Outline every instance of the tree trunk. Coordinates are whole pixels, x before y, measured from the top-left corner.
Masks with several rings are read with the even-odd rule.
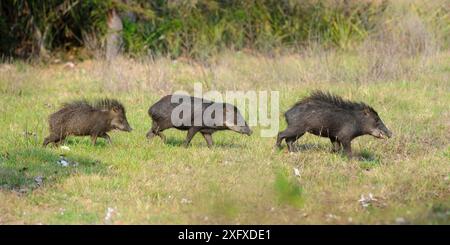
[[[110,61],[114,59],[120,52],[122,47],[123,40],[122,39],[122,31],[123,27],[121,18],[120,18],[115,9],[113,9],[109,11],[108,16],[108,20],[107,24],[108,26],[108,30],[106,40],[106,57],[107,61]]]
[[[40,58],[47,59],[49,56],[48,51],[45,46],[47,34],[48,34],[48,27],[45,28],[44,33],[42,33],[38,26],[34,23],[34,19],[33,15],[30,19],[31,24],[34,30],[33,31],[33,41],[34,45],[33,46],[32,55],[36,55],[35,56]]]

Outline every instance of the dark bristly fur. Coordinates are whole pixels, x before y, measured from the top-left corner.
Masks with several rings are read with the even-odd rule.
[[[125,109],[123,105],[118,101],[114,99],[110,99],[106,98],[104,99],[98,100],[93,103],[90,102],[84,99],[82,100],[78,100],[66,103],[63,104],[62,108],[89,108],[93,110],[97,109],[100,110],[110,110],[114,108],[123,112],[125,112]]]
[[[308,103],[306,102],[312,101],[324,103],[346,110],[361,110],[368,109],[374,111],[374,109],[366,104],[362,102],[355,102],[343,99],[342,97],[326,92],[325,92],[317,90],[312,92],[310,96],[305,98],[296,104],[296,105],[301,104]]]
[[[54,143],[56,144],[62,141],[69,135],[82,136],[91,136],[94,145],[98,136],[106,139],[111,143],[110,136],[106,133],[114,129],[118,129],[124,131],[132,131],[127,121],[124,107],[118,100],[106,99],[99,100],[94,103],[91,103],[86,100],[79,100],[63,104],[63,106],[56,112],[49,116],[49,120],[50,136],[44,140],[44,146],[50,143]]]
[[[279,133],[276,144],[277,148],[281,146],[281,142],[285,139],[288,146],[289,151],[293,151],[293,143],[305,133],[308,132],[323,137],[329,137],[332,143],[334,151],[338,151],[343,147],[347,155],[351,157],[351,141],[358,136],[369,134],[378,138],[390,137],[392,134],[386,127],[373,108],[361,102],[353,102],[327,92],[318,91],[314,91],[310,96],[303,99],[297,103],[284,114],[288,125],[287,129]]]
[[[114,108],[117,110],[119,110],[125,113],[125,109],[123,105],[118,101],[114,99],[110,99],[106,98],[107,99],[98,100],[93,106],[94,108],[99,109],[104,109],[109,110]]]

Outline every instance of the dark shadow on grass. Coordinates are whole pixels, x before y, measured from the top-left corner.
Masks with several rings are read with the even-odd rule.
[[[305,144],[297,145],[296,147],[297,151],[330,151],[330,147],[322,144],[313,143],[315,144]]]
[[[90,137],[68,137],[67,139],[66,137],[64,144],[67,145],[83,145],[90,146],[94,147],[92,144],[91,139]],[[104,148],[109,146],[109,144],[106,139],[101,138],[97,138],[97,143],[96,141],[95,147]]]
[[[321,151],[328,152],[331,154],[337,154],[344,158],[348,158],[347,157],[342,150],[337,152],[333,152],[331,149],[331,145],[330,145],[314,143],[312,144],[294,144],[294,152],[313,151],[317,151],[315,152]],[[376,166],[380,164],[380,157],[373,153],[365,149],[364,149],[359,153],[353,153],[354,158],[366,164],[370,168]]]
[[[175,137],[167,137],[164,143],[170,146],[174,146],[175,148],[175,146],[182,147],[184,142],[184,139],[179,138]],[[154,138],[153,140],[159,140],[155,138]]]
[[[228,148],[243,148],[246,146],[242,144],[237,144],[230,142],[215,142],[213,145],[213,147]],[[206,142],[205,145],[206,147]]]
[[[365,149],[364,149],[359,153],[360,154],[354,157],[359,160],[361,163],[361,168],[368,170],[380,165],[380,157],[369,151]]]
[[[312,144],[294,144],[294,152],[311,151],[330,151],[330,147],[322,144],[314,143]]]
[[[214,142],[213,140],[213,148],[240,148],[245,147],[242,145],[229,142],[225,142],[219,141],[221,142]],[[177,147],[184,147],[184,144],[185,140],[180,138],[172,137],[167,137],[165,143],[166,144],[170,146]],[[191,142],[190,145],[190,146],[194,145],[198,146],[202,146],[207,147],[207,146],[206,142],[194,142],[196,143]],[[202,137],[202,139],[204,138],[200,135],[199,137]]]
[[[427,218],[427,222],[433,224],[441,224],[446,225],[444,224],[449,224],[450,220],[450,205],[447,203],[443,201],[437,201],[439,202],[433,204],[428,213]]]
[[[63,180],[71,175],[75,173],[90,174],[106,174],[107,170],[106,166],[97,160],[78,156],[71,154],[64,156],[64,159],[78,165],[65,167],[57,163],[62,157],[46,148],[37,147],[6,152],[0,155],[0,189],[16,191],[23,194],[43,186],[47,186]]]

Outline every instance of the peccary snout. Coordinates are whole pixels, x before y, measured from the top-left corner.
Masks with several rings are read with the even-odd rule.
[[[114,115],[112,120],[111,121],[111,126],[115,129],[121,130],[122,131],[131,132],[132,130],[125,116],[125,115],[119,113]],[[114,111],[113,113],[115,113]]]
[[[381,125],[378,125],[378,127],[372,130],[370,134],[375,137],[378,138],[383,139],[390,138],[392,137],[392,133],[381,121]]]
[[[228,126],[229,129],[236,132],[243,134],[245,134],[249,136],[253,133],[251,129],[246,125],[244,126]]]

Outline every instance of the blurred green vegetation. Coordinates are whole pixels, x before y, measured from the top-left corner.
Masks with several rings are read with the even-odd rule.
[[[449,41],[450,28],[449,7],[448,1],[433,0],[432,12],[422,3],[414,1],[403,4],[399,11],[389,11],[399,3],[385,0],[381,1],[362,1],[344,0],[340,1],[288,0],[235,1],[229,0],[162,1],[124,0],[96,0],[90,1],[68,0],[35,1],[27,0],[5,0],[0,2],[0,55],[18,57],[41,56],[49,52],[58,51],[66,52],[78,47],[101,50],[104,46],[105,35],[109,32],[107,23],[113,9],[118,12],[123,25],[122,34],[124,52],[132,56],[152,55],[158,56],[202,58],[209,57],[225,49],[238,50],[248,49],[266,53],[296,49],[312,43],[319,43],[325,47],[348,49],[364,39],[379,26],[391,21],[398,13],[406,10],[417,15],[436,32],[444,45]]]
[[[278,201],[282,204],[287,204],[291,205],[295,207],[302,207],[304,202],[302,194],[303,194],[303,188],[299,184],[294,178],[290,176],[286,170],[279,170],[277,173],[275,183],[275,189],[278,195]]]

